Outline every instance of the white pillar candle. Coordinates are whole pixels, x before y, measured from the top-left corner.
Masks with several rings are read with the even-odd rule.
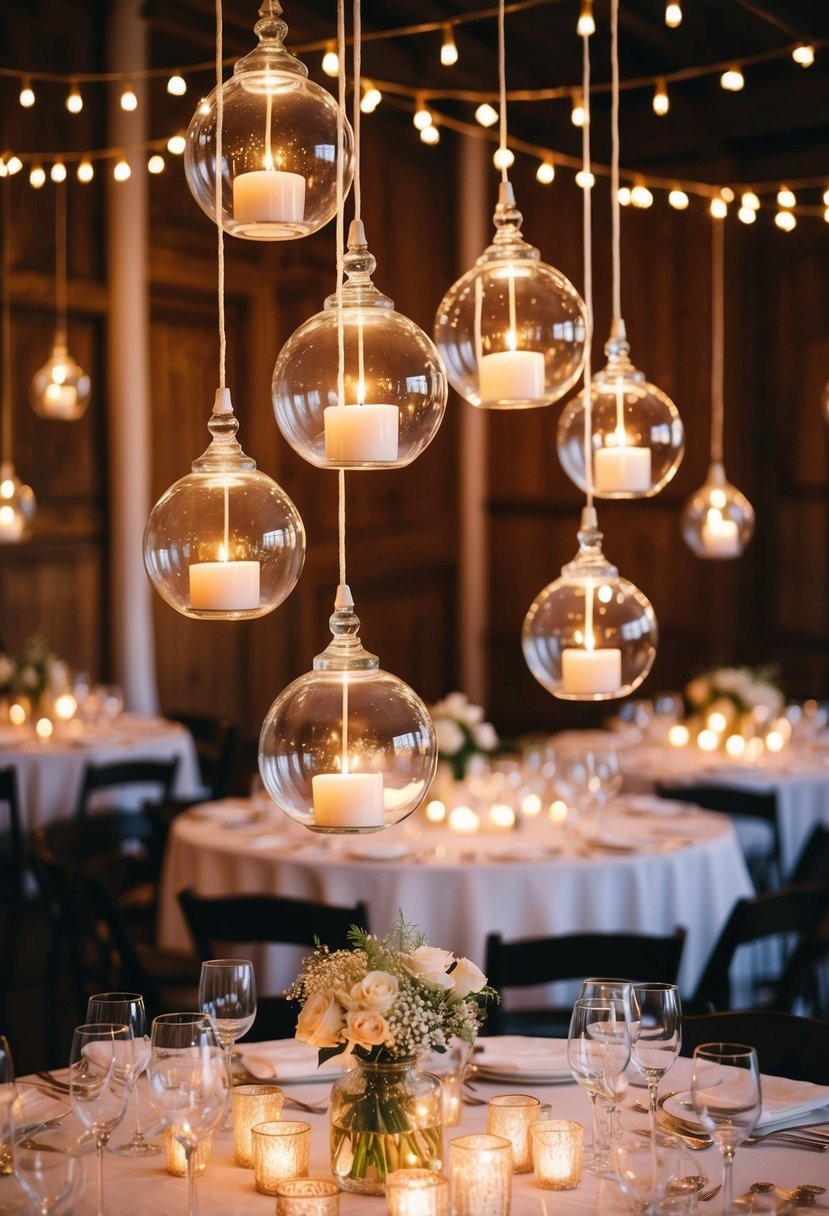
[[[223,611],[236,611],[258,609],[260,596],[259,588],[260,566],[257,561],[222,561],[218,562],[193,563],[189,568],[190,604],[192,609]]]
[[[24,520],[22,514],[16,511],[9,505],[1,505],[0,510],[0,541],[15,541],[21,538],[24,528]]]
[[[577,648],[567,648],[562,651],[562,688],[565,693],[611,693],[619,690],[622,684],[621,671],[621,650],[617,648],[602,648],[589,650]]]
[[[384,821],[383,776],[379,773],[318,774],[312,778],[313,803],[315,823],[319,826],[337,828],[368,828],[383,827]]]
[[[509,350],[480,356],[478,365],[479,379],[479,397],[481,402],[514,401],[540,401],[544,398],[545,376],[545,361],[543,352],[523,350]]]
[[[706,556],[726,557],[739,555],[739,545],[738,528],[736,522],[722,518],[720,510],[710,510],[702,527],[702,540]]]
[[[272,169],[250,171],[236,175],[233,180],[233,216],[236,223],[298,222],[304,220],[306,179],[300,174]]]
[[[66,384],[51,383],[46,386],[43,397],[45,406],[52,417],[57,418],[72,417],[77,407],[77,390],[74,385]]]
[[[327,460],[338,463],[345,463],[370,461],[387,462],[396,461],[398,457],[399,408],[386,403],[327,407],[324,411],[325,451]]]
[[[600,448],[594,454],[594,488],[597,493],[618,492],[647,492],[651,487],[651,453],[649,448],[623,445]]]

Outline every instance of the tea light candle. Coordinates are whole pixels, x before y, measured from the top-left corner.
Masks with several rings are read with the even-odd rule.
[[[531,1129],[532,1159],[538,1188],[560,1190],[571,1189],[578,1186],[581,1180],[583,1151],[583,1129],[580,1124],[567,1120],[547,1120],[534,1123]]]
[[[722,512],[716,509],[712,509],[707,512],[706,518],[702,526],[701,536],[706,556],[723,557],[735,556],[739,554],[739,545],[738,528],[736,522],[723,518]]]
[[[337,463],[380,462],[392,462],[398,459],[399,410],[397,406],[386,404],[360,404],[356,405],[327,407],[324,411],[325,451],[327,460]]]
[[[530,1136],[530,1129],[537,1117],[540,1100],[528,1095],[499,1095],[490,1098],[488,1102],[487,1123],[487,1132],[492,1135],[499,1136],[509,1140],[512,1146],[513,1166],[513,1173],[527,1173],[532,1169],[532,1150]]]
[[[621,649],[609,647],[594,649],[566,648],[562,651],[562,688],[565,693],[609,693],[618,691],[622,685],[621,670]]]
[[[253,1126],[252,1133],[255,1189],[263,1194],[275,1195],[277,1186],[282,1181],[307,1176],[310,1150],[310,1124],[298,1121],[268,1121]]]
[[[47,408],[50,416],[54,418],[65,418],[73,415],[77,405],[77,390],[74,385],[66,384],[51,383],[46,386],[44,393],[44,404]]]
[[[186,1157],[184,1148],[180,1141],[174,1136],[171,1128],[167,1127],[164,1131],[164,1137],[167,1171],[172,1176],[182,1177],[186,1176]],[[198,1141],[194,1150],[194,1169],[196,1176],[201,1176],[205,1171],[211,1155],[212,1149],[213,1135],[209,1135]]]
[[[22,537],[24,528],[24,519],[22,515],[14,510],[12,506],[7,504],[0,506],[0,541],[16,541]]]
[[[190,603],[192,609],[224,611],[234,611],[259,609],[259,593],[260,564],[256,561],[220,561],[190,564],[189,571]]]
[[[508,1139],[490,1134],[473,1134],[451,1140],[449,1147],[450,1171],[454,1216],[509,1216],[512,1179],[512,1145]]]
[[[315,823],[319,826],[327,827],[372,828],[383,827],[384,821],[383,776],[378,773],[342,773],[338,774],[320,774],[312,778],[312,792]]]
[[[237,1165],[248,1168],[253,1168],[253,1148],[251,1130],[255,1124],[279,1120],[282,1113],[283,1093],[280,1088],[269,1085],[246,1084],[233,1086],[232,1099],[235,1158]]]
[[[545,361],[543,352],[523,350],[508,350],[480,356],[478,363],[479,383],[478,393],[481,403],[525,400],[540,401],[544,398],[545,378]]]
[[[476,812],[470,807],[465,805],[459,805],[452,808],[448,817],[448,826],[450,831],[462,835],[469,835],[478,832],[480,825],[480,819]]]
[[[651,449],[629,445],[620,445],[600,448],[594,452],[594,488],[597,493],[618,492],[647,492],[651,487]]]
[[[272,169],[250,171],[236,175],[233,180],[233,218],[238,223],[300,222],[304,219],[306,179],[300,174]]]
[[[340,1187],[330,1179],[298,1178],[280,1182],[276,1189],[276,1216],[337,1216],[339,1208]]]
[[[424,1169],[403,1169],[387,1174],[385,1182],[385,1193],[389,1216],[450,1216],[450,1182],[445,1175]]]

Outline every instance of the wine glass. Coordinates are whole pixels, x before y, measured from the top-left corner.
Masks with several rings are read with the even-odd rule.
[[[0,1113],[3,1117],[3,1127],[8,1127],[9,1131],[0,1136],[0,1175],[11,1175],[14,1171],[14,1163],[12,1147],[15,1113],[18,1096],[11,1053],[8,1042],[5,1036],[0,1035]]]
[[[625,1133],[617,1139],[613,1146],[613,1159],[621,1188],[629,1200],[637,1216],[644,1216],[663,1196],[672,1182],[678,1178],[681,1158],[680,1146],[675,1139],[664,1135],[649,1136],[633,1133]]]
[[[189,1216],[197,1215],[197,1198],[195,1152],[198,1143],[217,1129],[225,1115],[228,1106],[229,1088],[223,1053],[208,1017],[201,1013],[160,1014],[152,1023],[150,1056],[148,1067],[151,1101],[156,1112],[182,1146],[185,1154],[189,1201]]]
[[[124,1117],[129,1096],[133,1066],[132,1028],[124,1024],[112,1023],[92,1023],[78,1026],[73,1033],[69,1073],[70,1100],[77,1117],[94,1134],[97,1151],[97,1216],[104,1216],[103,1161],[105,1148],[113,1129]]]
[[[601,999],[577,999],[573,1007],[568,1036],[568,1062],[573,1077],[587,1092],[592,1104],[593,1124],[592,1152],[587,1167],[597,1173],[608,1172],[612,1167],[610,1148],[613,1137],[617,1100],[626,1087],[625,1071],[630,1059],[631,1047],[629,1026],[625,1016],[625,1003],[623,999],[608,997]]]
[[[141,1074],[145,1071],[149,1057],[150,1046],[144,1002],[142,994],[126,992],[113,992],[92,995],[87,1002],[87,1022],[113,1022],[124,1023],[132,1028],[134,1059],[131,1087],[134,1093],[134,1100],[136,1121],[134,1134],[128,1142],[111,1147],[110,1151],[118,1155],[132,1157],[153,1155],[162,1152],[162,1146],[146,1140],[141,1129],[138,1082]]]
[[[732,1166],[737,1146],[751,1133],[761,1113],[762,1099],[759,1067],[756,1049],[745,1045],[730,1043],[709,1043],[697,1047],[694,1051],[691,1098],[697,1118],[716,1144],[723,1156],[724,1216],[730,1216],[732,1204]]]
[[[218,959],[202,962],[199,989],[199,1007],[209,1018],[217,1038],[225,1054],[228,1088],[232,1090],[232,1053],[234,1043],[248,1031],[254,1022],[256,1011],[256,990],[253,966],[250,961],[237,959]],[[232,1125],[230,1112],[226,1128]]]
[[[648,1085],[651,1136],[655,1136],[659,1080],[673,1065],[681,1046],[681,1003],[677,985],[665,983],[635,983],[634,991],[639,1011],[639,1022],[632,1035],[632,1056],[644,1075]]]
[[[557,751],[554,784],[557,792],[569,808],[575,809],[577,829],[587,836],[596,836],[599,830],[598,813],[601,807],[618,792],[622,783],[622,777],[617,750],[612,745],[603,743],[584,747],[566,746]]]
[[[54,1133],[41,1128],[36,1139],[24,1137],[16,1148],[16,1167],[21,1184],[33,1201],[39,1216],[47,1216],[51,1213],[71,1211],[72,1202],[82,1182],[82,1173],[77,1168],[77,1158],[60,1144]]]

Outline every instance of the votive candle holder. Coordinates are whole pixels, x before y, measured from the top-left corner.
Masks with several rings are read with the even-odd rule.
[[[311,1126],[304,1121],[265,1121],[252,1127],[254,1179],[256,1191],[275,1196],[278,1183],[288,1180],[307,1176],[309,1163]]]
[[[545,1120],[534,1123],[531,1129],[532,1154],[537,1186],[542,1189],[561,1190],[573,1189],[581,1183],[583,1156],[583,1128],[581,1124],[568,1120]]]
[[[388,1174],[385,1181],[386,1200],[389,1216],[450,1216],[450,1184],[448,1176],[426,1169],[401,1169]]]
[[[512,1095],[498,1095],[490,1098],[488,1102],[487,1121],[487,1132],[492,1135],[504,1137],[511,1142],[513,1153],[513,1173],[526,1173],[532,1171],[532,1146],[530,1136],[530,1129],[536,1119],[540,1105],[539,1099],[529,1095],[514,1094]]]
[[[283,1101],[283,1091],[274,1085],[242,1084],[233,1087],[232,1096],[235,1160],[237,1165],[247,1168],[253,1168],[253,1147],[251,1131],[253,1126],[261,1123],[280,1120]]]
[[[338,1216],[339,1209],[340,1189],[337,1183],[329,1179],[309,1178],[304,1177],[285,1180],[276,1185],[276,1216]]]
[[[167,1171],[172,1176],[182,1177],[186,1176],[186,1157],[184,1147],[174,1135],[171,1128],[167,1127],[164,1131],[164,1141],[166,1157]],[[213,1135],[212,1133],[197,1142],[194,1152],[194,1170],[196,1177],[204,1174],[212,1152]]]
[[[512,1144],[508,1139],[490,1134],[474,1134],[451,1139],[449,1157],[454,1216],[509,1216],[512,1180]]]

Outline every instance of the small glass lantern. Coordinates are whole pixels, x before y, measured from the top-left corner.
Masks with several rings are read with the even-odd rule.
[[[205,453],[192,463],[192,472],[175,482],[158,501],[149,516],[144,535],[144,563],[154,588],[169,605],[187,617],[210,620],[247,620],[265,615],[282,603],[294,588],[304,565],[305,539],[303,523],[292,501],[276,482],[256,468],[255,460],[245,455],[236,439],[238,425],[227,389],[219,389],[208,428],[213,438]]]
[[[309,78],[306,66],[285,50],[283,43],[287,29],[278,0],[264,0],[255,29],[260,45],[235,64],[233,77],[222,85],[222,229],[234,236],[258,240],[288,240],[314,233],[335,216],[337,203],[338,104],[332,95]],[[216,173],[217,92],[215,88],[199,105],[186,133],[185,174],[193,196],[207,215],[216,222]],[[353,134],[343,114],[343,192],[348,192],[353,176]]]
[[[563,567],[561,577],[545,587],[532,604],[523,624],[522,645],[525,659],[534,677],[558,699],[598,701],[627,695],[640,685],[650,670],[656,655],[657,623],[652,606],[643,593],[606,560],[601,547],[602,533],[598,530],[595,509],[585,507],[578,536],[579,550],[574,560]]]
[[[85,413],[91,395],[91,379],[77,363],[68,351],[65,334],[58,332],[55,336],[52,352],[49,359],[35,374],[31,383],[30,396],[32,407],[39,416],[54,420],[76,421]]]
[[[706,481],[684,504],[681,519],[681,530],[684,539],[694,554],[700,558],[723,559],[740,557],[753,535],[755,517],[752,505],[743,494],[727,481],[723,463],[715,461],[710,465]]]
[[[592,486],[595,497],[617,499],[649,497],[659,492],[674,476],[684,454],[684,429],[677,407],[663,391],[646,381],[644,375],[630,361],[624,322],[616,322],[605,347],[606,367],[592,376],[591,393],[591,416]],[[558,451],[562,466],[570,479],[582,490],[586,490],[585,461],[585,394],[583,390],[563,408],[558,425]]]
[[[279,808],[311,830],[323,833],[372,833],[403,820],[419,806],[434,778],[437,762],[436,734],[427,708],[415,692],[400,679],[379,669],[379,659],[364,649],[359,637],[359,623],[348,586],[340,586],[330,621],[333,640],[313,661],[313,670],[291,683],[273,703],[262,726],[259,744],[259,767],[265,787]]]
[[[343,371],[342,398],[338,386],[340,360],[338,295],[328,296],[323,310],[304,322],[288,340],[277,358],[273,374],[272,397],[277,424],[285,439],[306,460],[317,467],[353,469],[394,468],[410,464],[425,448],[437,432],[444,414],[448,393],[445,368],[431,339],[413,322],[395,310],[392,301],[377,290],[370,277],[377,264],[367,247],[363,223],[352,222],[344,265],[347,280],[342,287],[342,339]]]
[[[445,295],[437,310],[434,334],[451,386],[471,405],[499,409],[517,409],[552,404],[568,392],[578,380],[583,368],[587,321],[584,301],[563,273],[541,261],[539,251],[524,240],[521,230],[522,216],[516,207],[511,183],[502,182],[494,216],[495,240]]]
[[[29,524],[36,512],[37,506],[34,493],[30,487],[22,482],[16,474],[13,464],[9,461],[3,461],[0,465],[0,544],[17,542],[26,538]]]

